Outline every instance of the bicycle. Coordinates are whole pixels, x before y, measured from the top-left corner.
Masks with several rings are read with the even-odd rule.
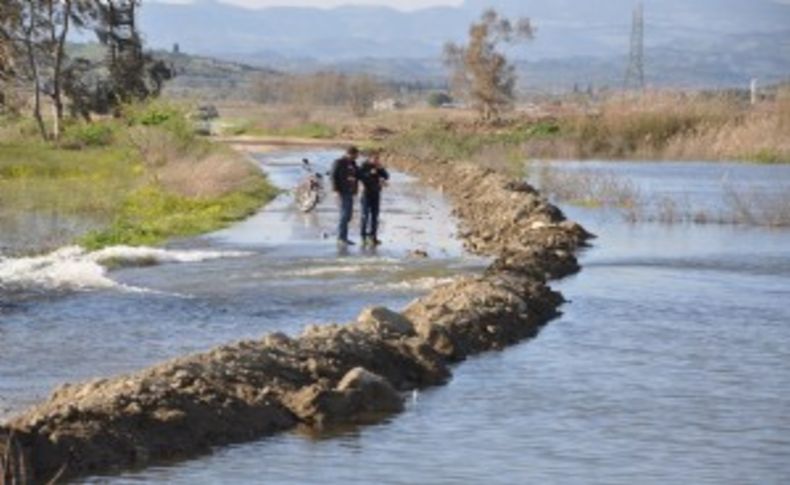
[[[326,194],[324,186],[324,174],[317,172],[307,159],[302,159],[302,167],[308,174],[302,179],[295,190],[295,198],[296,204],[300,211],[306,213],[310,212],[325,198]]]

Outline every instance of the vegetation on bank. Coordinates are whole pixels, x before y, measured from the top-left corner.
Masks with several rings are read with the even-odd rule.
[[[0,215],[46,213],[63,219],[74,218],[91,221],[89,234],[69,234],[70,238],[91,249],[118,244],[141,245],[157,244],[173,237],[194,235],[216,229],[247,216],[273,197],[277,193],[257,168],[242,156],[226,147],[215,146],[195,135],[193,126],[182,109],[162,102],[126,106],[121,118],[67,125],[58,145],[38,140],[27,120],[2,120],[0,131]]]
[[[512,116],[496,124],[482,124],[472,119],[425,120],[402,130],[385,142],[386,149],[394,154],[414,157],[429,163],[432,159],[469,161],[516,175],[529,175],[545,193],[556,200],[580,206],[615,208],[630,222],[643,222],[748,225],[770,227],[790,227],[790,195],[783,193],[764,193],[731,183],[722,184],[722,198],[716,210],[695,207],[681,197],[645,195],[627,177],[587,170],[564,171],[549,164],[529,164],[527,160],[566,159],[739,161],[763,163],[790,163],[790,91],[784,90],[773,100],[764,101],[756,106],[724,96],[665,94],[626,98],[614,98],[587,109],[557,109],[554,113],[537,116]]]
[[[787,90],[778,95],[776,100],[753,106],[734,98],[681,94],[657,94],[638,97],[616,97],[596,105],[564,110],[560,107],[537,116],[512,116],[497,124],[489,125],[469,121],[445,120],[422,123],[403,130],[387,142],[387,148],[396,152],[428,158],[477,160],[501,164],[510,160],[547,159],[739,160],[766,163],[790,163],[790,94]]]
[[[231,121],[221,130],[223,134],[238,136],[246,135],[253,136],[263,136],[284,137],[318,139],[331,139],[338,136],[338,131],[328,124],[321,122],[295,119],[285,120],[281,119],[271,120],[273,119],[261,120],[240,119]]]
[[[246,190],[209,198],[188,197],[169,192],[160,186],[148,185],[132,191],[125,197],[113,222],[108,227],[91,232],[78,239],[79,244],[91,250],[117,245],[154,245],[173,237],[195,235],[211,231],[248,216],[260,207],[262,201],[269,200],[275,192],[261,180],[256,183],[252,182]]]

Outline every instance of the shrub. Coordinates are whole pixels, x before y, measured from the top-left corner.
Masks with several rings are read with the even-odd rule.
[[[153,101],[145,103],[127,105],[124,109],[123,114],[129,126],[140,126],[165,130],[174,135],[183,142],[191,142],[195,137],[195,129],[185,110],[176,105],[159,101]]]
[[[448,94],[444,92],[435,92],[430,94],[427,100],[430,107],[438,108],[453,102],[453,98]]]
[[[62,145],[66,148],[71,148],[80,149],[88,147],[102,147],[111,145],[114,140],[114,130],[111,125],[104,123],[81,123],[75,125],[69,126],[65,131],[62,137]]]

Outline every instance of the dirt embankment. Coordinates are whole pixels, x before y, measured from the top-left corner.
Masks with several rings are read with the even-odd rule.
[[[413,302],[402,314],[383,308],[370,308],[349,324],[311,327],[295,339],[276,333],[261,340],[241,342],[163,364],[138,373],[57,389],[47,401],[25,412],[0,428],[0,483],[39,483],[56,477],[69,478],[194,456],[210,450],[212,446],[251,440],[301,424],[319,426],[336,422],[367,422],[402,409],[402,391],[442,384],[450,377],[449,365],[475,353],[501,348],[537,334],[541,326],[555,316],[564,298],[547,286],[546,281],[579,271],[574,251],[590,237],[581,227],[568,221],[528,185],[471,165],[397,160],[391,164],[421,177],[428,183],[444,190],[453,199],[469,249],[496,259],[483,275],[460,278]]]

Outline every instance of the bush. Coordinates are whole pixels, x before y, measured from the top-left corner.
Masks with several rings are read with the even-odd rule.
[[[438,108],[453,102],[453,98],[448,94],[444,92],[434,92],[429,95],[428,99],[428,103],[430,107]]]
[[[82,149],[88,147],[103,147],[111,145],[114,140],[114,130],[111,125],[103,123],[82,123],[70,126],[65,131],[62,137],[62,145],[66,148]]]
[[[124,108],[123,115],[129,126],[140,126],[165,130],[174,135],[182,142],[188,143],[194,140],[195,136],[195,129],[185,110],[176,105],[159,101],[153,101],[151,102],[128,105]]]
[[[176,107],[171,105],[159,102],[148,103],[129,105],[124,109],[124,116],[131,125],[158,126],[162,125],[178,117],[184,116],[184,113]]]

